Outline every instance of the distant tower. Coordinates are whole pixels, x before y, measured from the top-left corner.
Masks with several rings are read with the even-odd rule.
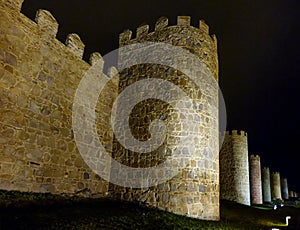
[[[222,148],[220,152],[220,193],[221,199],[229,200],[246,205],[250,205],[250,195],[249,172],[248,151],[248,147],[247,134],[242,130],[239,134],[237,130],[233,130],[231,134],[227,131],[225,134],[224,142]]]
[[[294,192],[293,191],[289,191],[289,198],[294,198]]]
[[[281,178],[281,185],[282,197],[284,200],[288,200],[289,198],[288,187],[287,178],[283,178],[282,180]]]
[[[274,172],[276,173],[272,173],[271,180],[271,187],[272,199],[274,200],[278,199],[282,200],[281,192],[281,188],[280,173],[278,172]]]
[[[261,168],[260,157],[257,155],[251,155],[249,164],[250,166],[250,183],[251,199],[251,203],[254,204],[261,204],[263,203],[262,192],[261,170]]]
[[[266,203],[270,203],[272,201],[271,192],[270,176],[270,172],[269,168],[265,167],[264,167],[262,171],[262,180],[263,196],[263,202]]]

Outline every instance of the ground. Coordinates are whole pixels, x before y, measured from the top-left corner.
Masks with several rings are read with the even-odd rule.
[[[132,203],[106,199],[91,199],[75,197],[60,196],[48,194],[25,193],[0,191],[0,229],[257,229],[271,229],[272,227],[280,229],[300,229],[300,209],[289,207],[283,207],[276,210],[265,207],[252,207],[241,205],[226,201],[221,202],[221,222],[203,221],[173,214],[152,208],[149,208],[140,203]],[[292,218],[288,227],[285,224],[285,216],[291,216]]]

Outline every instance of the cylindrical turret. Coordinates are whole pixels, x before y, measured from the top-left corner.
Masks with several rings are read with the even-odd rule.
[[[289,198],[294,198],[294,192],[293,191],[289,191]]]
[[[218,90],[211,82],[217,83],[218,77],[217,41],[215,36],[210,36],[208,26],[201,20],[198,28],[190,25],[190,16],[179,16],[177,25],[168,26],[168,19],[163,17],[158,20],[153,32],[149,32],[149,25],[143,25],[136,29],[136,37],[132,39],[132,31],[126,31],[120,35],[120,50],[118,54],[118,65],[121,72],[119,83],[119,90],[120,94],[139,85],[141,87],[135,89],[133,97],[137,99],[125,123],[129,123],[132,136],[121,133],[120,138],[114,142],[113,157],[124,165],[140,169],[155,167],[165,164],[163,170],[153,176],[145,173],[140,176],[146,184],[154,181],[153,177],[168,178],[174,168],[187,164],[183,169],[175,172],[175,176],[158,185],[150,186],[146,189],[116,187],[113,191],[123,199],[141,201],[158,208],[179,214],[206,220],[219,220],[219,159]],[[155,120],[165,124],[166,139],[160,138],[151,134],[151,126]],[[142,147],[136,150],[130,148],[119,141],[124,139],[128,142],[137,143],[133,146],[144,146],[147,142],[151,148],[163,140],[162,144],[157,147],[143,153],[139,151]],[[127,111],[128,104],[132,103],[131,94],[126,93],[122,98],[126,103],[118,103],[118,111]],[[191,64],[189,60],[200,60],[205,68],[196,68],[196,62]],[[118,179],[123,172],[117,170],[109,175]],[[138,179],[134,176],[129,175],[125,180],[134,183]],[[187,76],[187,73],[193,73],[193,68],[198,70],[194,75]],[[185,102],[187,96],[192,99],[192,103]],[[150,41],[152,45],[140,46]],[[182,49],[179,54],[178,48]],[[146,94],[151,96],[145,98]],[[157,130],[158,134],[163,132]],[[184,95],[184,99],[179,95]],[[195,82],[192,77],[196,78]]]
[[[232,133],[226,132],[223,145],[220,154],[220,193],[221,199],[229,200],[234,201],[241,204],[250,205],[250,192],[249,173],[248,146],[247,135],[243,130],[239,133],[235,130],[233,130]]]
[[[272,173],[271,180],[271,187],[272,199],[274,200],[278,200],[278,199],[282,200],[281,192],[281,188],[280,173],[278,172],[274,172],[276,173]]]
[[[270,172],[269,168],[265,167],[264,167],[262,171],[262,181],[263,197],[263,202],[266,203],[270,203],[272,201],[271,192],[270,174]]]
[[[250,185],[251,203],[254,204],[261,204],[263,203],[262,192],[262,187],[261,172],[261,168],[260,157],[257,155],[251,155],[249,164],[250,166]]]
[[[289,198],[288,187],[287,178],[283,178],[282,180],[281,178],[281,184],[282,198],[286,200],[290,199]]]

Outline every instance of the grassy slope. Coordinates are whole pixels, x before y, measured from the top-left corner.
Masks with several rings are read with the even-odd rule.
[[[176,215],[152,208],[148,208],[140,204],[109,200],[97,199],[82,199],[74,197],[70,198],[45,194],[22,193],[16,192],[0,192],[0,229],[63,229],[162,229],[270,229],[270,226],[284,228],[285,218],[286,215],[291,215],[293,220],[293,225],[288,229],[296,229],[296,219],[300,220],[300,210],[292,208],[285,208],[276,211],[270,210],[263,210],[227,202],[221,202],[221,222],[203,221]]]

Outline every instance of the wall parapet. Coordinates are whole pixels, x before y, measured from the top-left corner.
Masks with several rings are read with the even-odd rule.
[[[131,30],[126,30],[119,35],[119,45],[122,46],[126,45],[130,43],[130,41],[135,39],[140,40],[144,39],[150,34],[164,29],[170,26],[168,20],[169,19],[165,17],[161,17],[156,21],[155,26],[155,30],[149,33],[149,25],[144,24],[144,25],[139,26],[136,30],[136,38],[133,38],[132,35],[133,34]],[[177,24],[173,26],[191,27],[196,28],[196,27],[191,26],[191,17],[189,16],[178,16],[177,19]],[[198,28],[201,32],[209,35],[209,27],[203,19],[202,19],[200,20],[199,21]],[[211,38],[215,45],[216,47],[217,40],[215,35],[212,35]]]

